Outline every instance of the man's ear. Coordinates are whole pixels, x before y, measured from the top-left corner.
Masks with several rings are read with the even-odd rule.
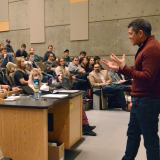
[[[141,30],[139,30],[139,35],[141,38],[144,34],[145,33]]]

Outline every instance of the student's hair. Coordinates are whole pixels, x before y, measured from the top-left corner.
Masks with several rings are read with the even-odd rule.
[[[80,55],[84,54],[86,57],[86,52],[85,51],[81,51],[80,54]]]
[[[0,57],[0,60],[2,60],[2,57]]]
[[[85,70],[89,70],[89,58],[88,57],[84,57],[82,60],[81,65]],[[83,62],[84,59],[87,59],[88,61],[87,65],[85,66]]]
[[[26,45],[24,44],[22,44],[21,47],[26,48]]]
[[[48,48],[50,47],[54,48],[53,47],[52,45],[49,45]]]
[[[36,50],[32,47],[28,50],[30,51],[32,49]]]
[[[73,56],[72,61],[75,59],[79,59],[78,60],[80,59],[78,57],[74,57]]]
[[[16,64],[17,64],[17,68],[21,70],[25,70],[24,69],[21,65],[21,63],[22,59],[26,60],[24,58],[20,57],[19,59],[18,57]]]
[[[94,58],[95,62],[96,60],[100,60],[100,57],[99,56],[95,56]]]
[[[35,55],[33,54],[35,53],[31,52],[27,55],[30,57],[31,55]]]
[[[48,59],[52,53],[53,56],[53,53],[51,52],[48,53]]]
[[[4,47],[0,49],[2,50],[0,51],[7,50],[7,49],[8,48]]]
[[[139,31],[139,29],[140,31],[141,29],[148,38],[151,34],[151,30],[152,30],[151,24],[147,21],[143,19],[137,19],[133,21],[128,25],[128,28],[132,27],[134,29],[132,29],[137,35]]]
[[[90,57],[89,60],[89,67],[93,68],[93,67],[95,63],[95,61],[94,57]],[[90,61],[92,58],[94,61],[94,62],[91,66]]]
[[[58,66],[62,66],[60,65],[60,61],[62,58],[65,62],[65,60],[63,57],[59,57],[57,61]],[[65,66],[65,65],[64,64],[64,66]]]
[[[30,75],[33,79],[33,76],[34,72],[38,72],[38,73],[40,76],[40,81],[42,81],[43,77],[43,76],[40,71],[36,68],[35,68],[31,70]]]

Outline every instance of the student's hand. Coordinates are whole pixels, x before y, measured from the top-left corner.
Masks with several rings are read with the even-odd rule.
[[[105,82],[106,85],[109,85],[111,83]]]
[[[1,85],[2,89],[8,89],[6,90],[10,89],[9,90],[12,88],[8,85]]]
[[[18,87],[14,87],[13,86],[12,91],[16,91],[20,89]]]
[[[6,59],[7,55],[7,54],[8,53],[4,54],[4,59]]]
[[[7,93],[7,90],[5,89],[1,89],[0,91],[4,93]]]
[[[106,82],[104,82],[100,85],[102,85],[103,88],[106,84]]]
[[[58,76],[58,79],[61,84],[62,82],[62,76]]]
[[[76,80],[76,77],[74,76],[71,77],[73,78],[71,79]]]
[[[83,73],[86,73],[85,69],[84,71],[83,69]]]
[[[14,68],[11,68],[10,73],[14,72]]]
[[[54,71],[54,68],[50,68],[51,71]]]
[[[119,83],[123,83],[127,80],[120,80]]]

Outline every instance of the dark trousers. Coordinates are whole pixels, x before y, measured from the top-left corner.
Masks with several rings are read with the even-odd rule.
[[[123,85],[107,85],[102,88],[103,94],[114,94],[117,100],[120,104],[122,108],[126,108],[127,106],[125,97],[123,91],[126,87]]]
[[[159,160],[159,146],[158,127],[159,115],[160,99],[158,99],[146,97],[140,98],[132,98],[132,108],[130,114],[130,121],[128,127],[127,135],[128,137],[126,151],[124,157],[123,156],[122,160],[135,160],[139,147],[141,139],[141,134],[143,135],[144,141],[144,145],[146,149],[147,159],[148,160]]]

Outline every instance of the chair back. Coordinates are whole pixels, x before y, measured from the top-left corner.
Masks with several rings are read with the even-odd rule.
[[[14,76],[15,76],[15,72],[11,73],[10,72],[9,76],[11,80],[13,85],[16,86]]]
[[[45,64],[44,64],[41,62],[36,62],[39,67],[40,67],[41,71],[44,71],[45,67],[46,67]]]

